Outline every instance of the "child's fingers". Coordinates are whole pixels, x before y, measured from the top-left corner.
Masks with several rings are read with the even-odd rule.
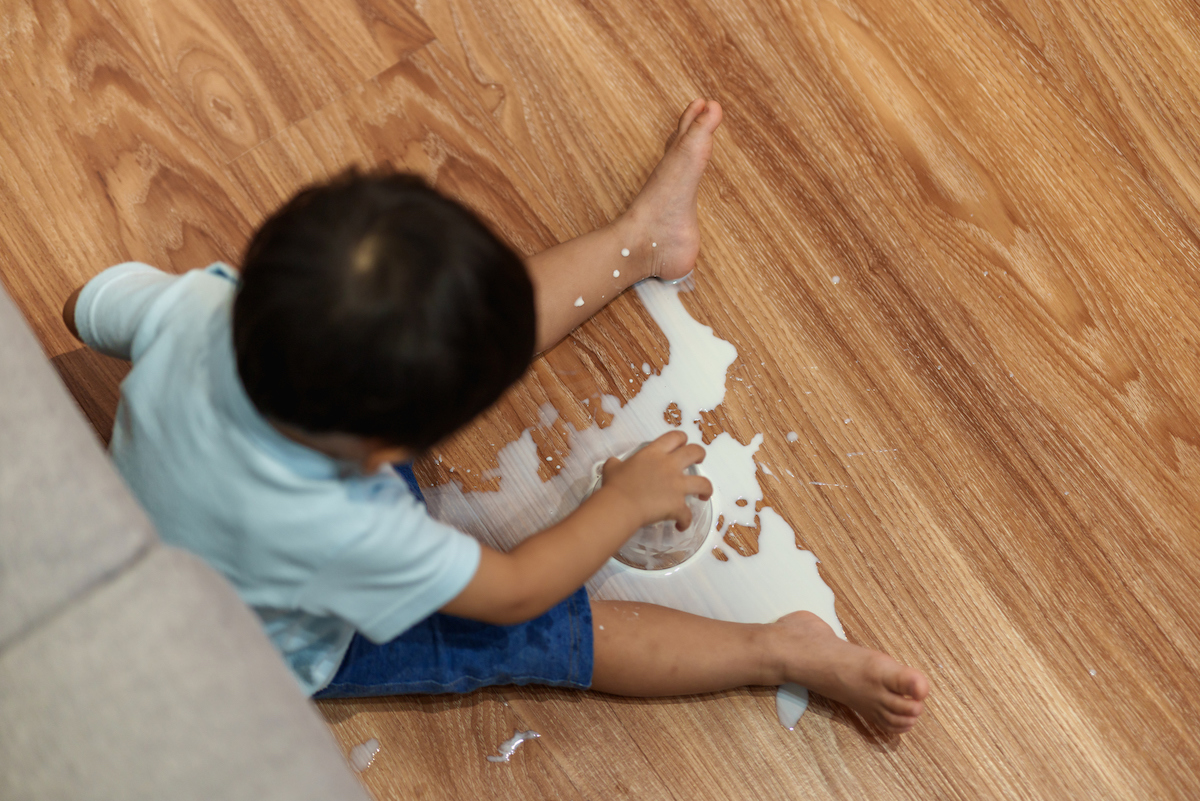
[[[601,473],[602,477],[606,477],[611,469],[622,464],[623,464],[622,460],[614,456],[605,461],[601,469]]]
[[[681,471],[695,464],[702,463],[706,455],[704,448],[698,444],[685,444],[673,451],[672,455],[675,459]]]
[[[671,517],[676,521],[675,526],[676,530],[681,532],[684,531],[691,525],[693,516],[691,510],[685,503],[675,511],[677,512]]]
[[[710,480],[702,476],[686,476],[686,494],[696,496],[703,500],[707,500],[711,497],[713,489]]]
[[[657,449],[664,453],[670,453],[687,444],[687,436],[684,432],[676,430],[663,435],[658,438],[649,444],[644,450]]]

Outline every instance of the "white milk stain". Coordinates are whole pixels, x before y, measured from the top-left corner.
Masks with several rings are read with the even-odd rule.
[[[648,376],[651,372],[651,367],[648,362],[644,362],[641,368],[644,374]]]
[[[613,277],[616,278],[620,276],[620,271],[618,270],[614,270],[613,273]]]
[[[536,731],[530,730],[522,732],[518,730],[514,730],[514,735],[510,738],[499,745],[497,749],[499,756],[488,755],[486,758],[490,762],[509,762],[516,750],[524,741],[539,738],[540,734]]]
[[[737,358],[737,349],[691,317],[680,300],[680,287],[651,281],[636,286],[640,299],[668,339],[671,357],[660,373],[646,378],[638,394],[623,406],[616,396],[602,395],[599,405],[614,418],[605,429],[594,424],[580,432],[565,424],[570,448],[560,471],[544,483],[539,477],[537,448],[528,429],[498,452],[499,469],[485,473],[484,478],[500,476],[499,490],[464,493],[457,481],[424,490],[433,516],[470,533],[504,551],[572,512],[588,489],[593,465],[674,429],[663,414],[673,401],[682,413],[680,427],[692,442],[702,442],[700,412],[715,409],[724,400],[726,372]],[[703,471],[714,483],[713,518],[759,530],[757,554],[747,557],[725,548],[728,561],[717,560],[712,551],[724,542],[714,526],[698,552],[676,567],[655,571],[636,570],[611,559],[586,583],[591,596],[601,599],[654,603],[722,620],[766,624],[794,611],[807,610],[821,617],[841,638],[845,636],[835,613],[833,593],[820,577],[815,555],[796,546],[793,528],[768,505],[754,511],[763,498],[756,476],[755,455],[764,438],[760,432],[745,446],[724,432],[707,445]],[[546,403],[538,416],[543,429],[554,422],[558,413]]]
[[[349,759],[351,765],[355,771],[360,773],[368,768],[380,750],[380,745],[377,739],[373,738],[365,742],[355,746],[350,752]]]
[[[840,281],[841,280],[839,276],[832,276],[831,281],[835,285],[839,283]]]
[[[584,306],[584,300],[582,296],[579,296],[574,302],[574,306],[579,307]]]
[[[793,443],[797,441],[799,437],[798,433],[794,431],[789,431],[786,436],[786,438],[789,443]]]
[[[809,701],[807,689],[795,683],[787,683],[779,687],[776,696],[776,712],[780,724],[789,730],[793,730],[806,709]]]
[[[630,254],[630,250],[627,248],[622,248],[621,253],[622,257],[628,257]]]

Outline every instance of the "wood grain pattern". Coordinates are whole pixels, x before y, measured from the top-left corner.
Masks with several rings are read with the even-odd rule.
[[[896,741],[877,739],[841,707],[818,698],[793,734],[774,724],[771,693],[755,688],[700,698],[645,702],[535,688],[493,690],[466,698],[323,703],[322,709],[347,749],[373,735],[385,750],[362,778],[378,797],[847,798],[1188,798],[1200,791],[1200,750],[1190,729],[1200,710],[1200,144],[1200,15],[1195,4],[1162,0],[683,1],[645,5],[622,0],[291,1],[266,3],[37,0],[0,11],[0,75],[12,93],[0,122],[0,273],[101,434],[110,423],[119,368],[77,351],[56,317],[64,295],[103,265],[136,257],[177,271],[238,254],[253,226],[294,189],[352,165],[393,163],[422,173],[481,212],[524,253],[601,225],[624,207],[650,170],[682,104],[699,93],[719,98],[727,113],[699,202],[705,243],[689,311],[739,348],[725,403],[705,420],[744,441],[763,431],[764,498],[796,528],[798,545],[816,552],[849,636],[926,670],[934,691],[918,730]],[[547,401],[578,429],[594,421],[601,392],[627,398],[670,357],[661,334],[634,298],[622,297],[538,363],[500,404],[418,468],[424,481],[489,488],[481,476]],[[515,727],[543,733],[503,767],[483,760]],[[534,432],[541,453],[568,448],[562,424]]]
[[[112,15],[127,22],[130,33],[151,58],[165,85],[198,122],[215,151],[229,159],[239,155],[390,66],[407,53],[431,41],[433,35],[405,4],[362,4],[340,0],[311,2],[239,4],[230,0],[210,0],[200,3],[143,2],[112,2]]]
[[[514,731],[529,728],[497,689],[488,689],[470,695],[420,699],[399,697],[354,701],[327,701],[320,705],[336,736],[344,744],[347,755],[354,746],[373,738],[381,743],[377,758],[362,773],[362,780],[377,801],[417,798],[585,798],[555,761],[541,753],[542,739],[526,742],[509,763],[495,764],[484,759],[484,754],[495,754],[497,745],[512,736]],[[379,718],[389,722],[384,728],[377,725]]]
[[[10,90],[7,112],[0,116],[3,234],[0,238],[0,276],[30,319],[51,357],[79,347],[61,325],[59,310],[68,291],[108,265],[133,258],[178,271],[219,258],[234,260],[250,230],[245,218],[249,208],[244,194],[200,143],[195,121],[172,98],[126,29],[86,2],[49,0],[6,7],[0,35],[4,85]]]

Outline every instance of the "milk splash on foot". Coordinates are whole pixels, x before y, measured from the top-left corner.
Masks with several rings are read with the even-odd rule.
[[[574,510],[588,489],[594,464],[679,427],[692,442],[702,442],[700,412],[714,410],[724,400],[726,372],[738,356],[736,348],[688,315],[679,295],[683,288],[649,280],[636,286],[638,296],[668,339],[671,355],[659,374],[647,377],[638,395],[622,406],[615,396],[603,396],[601,406],[614,417],[605,429],[594,424],[583,431],[566,424],[571,449],[555,476],[544,482],[538,476],[539,457],[529,428],[498,452],[499,468],[484,477],[500,477],[499,491],[463,493],[457,482],[425,489],[432,515],[506,551],[531,534],[544,529]],[[754,457],[764,438],[759,432],[745,445],[723,432],[708,445],[702,469],[714,484],[713,519],[718,521],[697,553],[676,567],[654,571],[637,570],[612,559],[588,581],[588,591],[594,598],[654,603],[722,620],[749,623],[769,623],[793,611],[806,610],[818,615],[844,638],[834,607],[834,594],[819,576],[815,555],[796,546],[794,531],[778,513],[764,504]],[[758,553],[744,557],[731,547],[722,549],[723,560],[714,553],[733,524],[758,531]],[[558,414],[550,405],[542,406],[540,426],[552,425]],[[666,417],[672,403],[678,410],[676,427]],[[789,719],[798,704],[786,703]]]

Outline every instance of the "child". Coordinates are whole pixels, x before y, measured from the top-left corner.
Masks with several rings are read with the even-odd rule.
[[[684,474],[705,452],[678,431],[665,435],[624,462],[609,460],[601,489],[564,520],[503,554],[429,517],[413,488],[389,465],[410,460],[473,419],[518,379],[530,362],[598,310],[598,303],[646,277],[677,278],[691,271],[700,248],[695,196],[722,113],[717,103],[699,98],[686,108],[663,158],[630,208],[610,225],[534,256],[525,263],[469,212],[410,176],[349,174],[300,193],[260,228],[247,250],[241,279],[222,264],[174,277],[137,263],[107,269],[68,299],[63,319],[86,344],[135,363],[123,387],[111,444],[112,458],[166,540],[201,555],[226,576],[253,609],[306,691],[317,697],[468,691],[487,685],[536,683],[639,696],[674,695],[791,681],[845,703],[885,731],[907,732],[920,714],[929,688],[923,673],[840,639],[817,616],[799,611],[765,626],[720,622],[653,605],[589,600],[582,584],[642,525],[666,519],[689,523],[685,496],[711,493],[707,479]]]

